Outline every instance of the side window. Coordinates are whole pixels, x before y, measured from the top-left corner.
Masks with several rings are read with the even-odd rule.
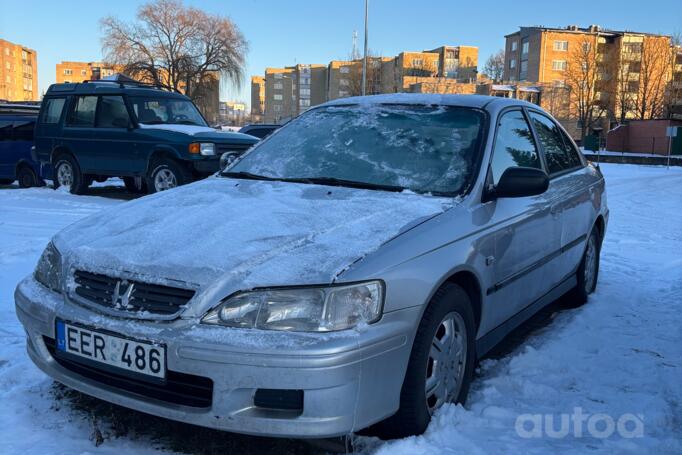
[[[48,124],[55,124],[59,122],[65,102],[65,98],[51,98],[43,101],[44,106],[42,112],[41,123]]]
[[[100,99],[100,103],[96,127],[105,128],[125,128],[129,126],[130,122],[129,115],[122,96],[102,96]]]
[[[7,141],[12,139],[13,124],[13,120],[6,120],[0,119],[0,141]]]
[[[25,121],[19,121],[15,122],[14,127],[14,140],[21,141],[33,141],[33,136],[34,132],[35,122],[31,120],[27,120]]]
[[[560,129],[552,120],[545,116],[535,112],[531,112],[530,115],[538,138],[544,149],[546,159],[549,173],[552,174],[577,167],[581,164],[579,157],[572,148],[564,142],[564,138]]]
[[[518,166],[524,167],[541,168],[538,152],[536,147],[528,124],[522,112],[517,110],[504,113],[498,120],[498,125],[491,164],[493,183],[496,185],[504,171],[508,168]]]
[[[97,103],[97,96],[78,96],[74,101],[73,105],[66,122],[67,126],[88,127],[93,127],[94,125],[95,115]]]

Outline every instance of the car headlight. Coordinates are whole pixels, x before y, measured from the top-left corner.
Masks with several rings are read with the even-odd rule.
[[[203,143],[195,142],[189,144],[188,149],[190,153],[195,154],[200,154],[204,156],[215,156],[215,143]]]
[[[239,293],[230,297],[206,314],[202,319],[202,323],[232,327],[271,330],[313,332],[325,332],[349,329],[364,323],[369,324],[377,321],[381,316],[384,294],[383,282],[378,281],[336,286],[268,289]]]
[[[45,249],[42,254],[35,269],[34,276],[37,281],[43,285],[57,292],[61,292],[61,287],[62,265],[61,255],[52,242],[50,242]]]

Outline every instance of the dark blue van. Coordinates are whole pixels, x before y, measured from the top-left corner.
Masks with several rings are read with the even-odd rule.
[[[42,166],[31,158],[31,149],[34,143],[34,130],[39,111],[39,106],[12,104],[0,104],[0,185],[7,185],[17,181],[22,188],[44,185],[43,177],[48,177],[50,168]]]

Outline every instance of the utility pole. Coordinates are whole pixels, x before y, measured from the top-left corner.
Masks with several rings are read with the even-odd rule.
[[[362,95],[365,96],[366,94],[367,70],[367,64],[368,42],[368,6],[369,0],[365,0],[365,17],[364,48],[364,53],[362,71]]]

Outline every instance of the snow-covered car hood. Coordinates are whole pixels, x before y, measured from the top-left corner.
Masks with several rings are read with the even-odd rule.
[[[139,199],[89,217],[66,228],[53,241],[68,265],[93,272],[115,275],[133,274],[155,282],[180,281],[205,289],[221,277],[220,283],[233,283],[237,290],[263,286],[330,283],[348,266],[417,222],[446,210],[453,200],[404,192],[399,193],[314,185],[218,178],[210,178],[203,181]]]

